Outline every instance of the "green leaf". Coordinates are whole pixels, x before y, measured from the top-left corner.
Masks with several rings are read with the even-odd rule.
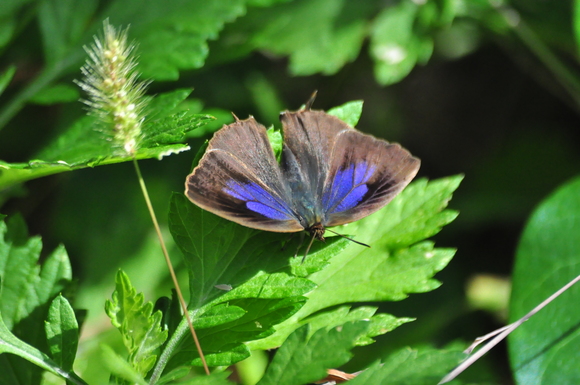
[[[437,350],[429,348],[413,349],[405,348],[392,354],[382,363],[377,362],[361,372],[358,376],[348,382],[351,385],[375,384],[404,385],[410,384],[417,385],[430,385],[438,383],[445,375],[463,360],[465,356],[459,349],[455,350]]]
[[[48,66],[53,66],[58,61],[67,55],[69,50],[74,47],[78,49],[80,39],[85,31],[86,25],[92,16],[98,4],[96,0],[40,0],[38,10],[39,23],[42,34],[45,56]]]
[[[235,384],[227,380],[231,373],[227,371],[216,371],[208,375],[201,375],[179,382],[179,385],[230,385]],[[157,384],[161,385],[171,380],[171,376],[163,376]]]
[[[307,324],[293,332],[279,349],[264,376],[257,385],[268,385],[272,384],[283,385],[299,385],[316,381],[325,377],[328,369],[338,367],[349,361],[351,357],[350,351],[355,345],[356,340],[363,334],[368,327],[368,322],[349,323],[329,330],[322,329],[312,334]]]
[[[245,82],[246,87],[251,94],[252,99],[263,122],[278,122],[280,113],[284,108],[283,103],[274,84],[265,76],[260,72],[256,72],[249,73],[249,75]]]
[[[52,343],[47,344],[44,322],[48,314],[49,304],[56,296],[71,284],[71,266],[64,248],[59,247],[47,257],[42,265],[38,265],[42,244],[39,237],[28,237],[26,226],[20,216],[13,216],[7,223],[0,221],[0,353],[11,353],[12,355],[4,355],[0,354],[0,367],[4,368],[0,373],[0,382],[15,383],[22,381],[26,383],[34,383],[40,380],[42,369],[47,370],[56,375],[73,380],[74,383],[84,383],[64,364],[62,368],[39,349],[48,350]],[[12,356],[16,355],[36,365],[35,367]],[[67,343],[74,344],[70,339]]]
[[[148,383],[139,372],[122,357],[115,352],[112,348],[107,345],[101,345],[101,353],[106,366],[111,372],[114,375],[118,378],[128,381],[133,384],[147,385]]]
[[[71,85],[65,84],[56,84],[54,86],[42,89],[37,93],[29,100],[30,102],[42,105],[47,105],[70,102],[77,101],[80,96],[79,92],[77,88]]]
[[[119,271],[116,278],[116,287],[111,300],[107,300],[105,307],[106,313],[111,319],[112,324],[121,332],[124,344],[129,354],[129,363],[133,369],[143,377],[150,371],[156,361],[157,357],[155,353],[167,338],[167,330],[162,330],[161,325],[162,314],[160,311],[152,312],[154,305],[150,302],[144,303],[144,297],[142,293],[137,293],[124,272]]]
[[[145,127],[152,122],[171,116],[182,103],[186,102],[193,89],[184,88],[186,89],[179,89],[161,94],[150,100],[147,105],[145,113],[146,117],[146,122]]]
[[[458,215],[458,211],[446,209],[453,193],[458,187],[464,177],[460,175],[429,181],[422,179],[418,179],[411,184],[383,210],[383,216],[371,217],[364,222],[360,221],[343,227],[343,231],[351,232],[364,235],[369,241],[376,228],[381,227],[372,237],[379,240],[372,245],[382,246],[391,250],[406,247],[437,234],[446,225],[452,222]]]
[[[520,243],[517,248],[513,282],[512,296],[510,302],[510,320],[514,321],[524,315],[557,290],[580,274],[580,239],[578,235],[578,223],[580,223],[580,178],[576,178],[559,188],[541,203],[533,213],[525,227]],[[580,357],[577,346],[580,341],[577,333],[573,332],[580,322],[580,312],[577,305],[580,294],[580,287],[576,284],[521,326],[509,336],[509,350],[511,362],[517,382],[528,384],[570,383],[570,379],[580,377],[580,368],[574,364]]]
[[[422,240],[439,232],[441,227],[453,220],[458,215],[455,211],[445,210],[453,192],[463,177],[456,176],[430,182],[419,180],[411,184],[388,205],[374,214],[359,221],[343,226],[337,231],[342,234],[348,234],[363,242],[371,245],[370,250],[352,243],[341,253],[334,256],[328,266],[307,277],[319,286],[307,295],[309,299],[305,306],[295,315],[277,328],[277,333],[267,339],[250,343],[250,347],[265,349],[277,346],[299,325],[299,320],[328,307],[353,302],[388,301],[398,301],[406,298],[409,293],[418,293],[432,291],[441,284],[432,278],[434,274],[443,269],[454,255],[455,250],[435,248],[433,242]]]
[[[132,161],[132,157],[113,146],[110,140],[94,117],[86,116],[76,121],[73,125],[40,153],[37,160],[32,160],[27,163],[8,163],[0,161],[0,188],[48,175],[89,167]],[[159,95],[151,101],[146,110],[147,119],[144,123],[142,133],[142,145],[135,155],[136,160],[155,158],[160,159],[165,156],[189,150],[189,146],[180,143],[185,139],[186,133],[211,121],[213,117],[206,115],[193,115],[185,111],[176,111],[181,103],[189,94],[192,90],[179,90]]]
[[[0,373],[0,382],[8,384],[15,384],[30,378],[30,372],[33,371],[40,374],[40,371],[35,370],[31,370],[30,366],[24,367],[10,359],[5,353],[9,353],[20,357],[30,362],[39,368],[50,372],[69,381],[74,384],[87,384],[72,372],[68,372],[61,368],[46,355],[36,348],[17,338],[7,327],[2,318],[2,314],[0,312],[0,365],[3,369]],[[19,373],[22,370],[26,370],[29,372]],[[24,383],[32,383],[28,381]]]
[[[423,180],[414,183],[384,209],[372,216],[344,227],[353,233],[367,236],[374,248],[366,250],[343,239],[330,238],[328,247],[319,250],[315,247],[302,265],[297,257],[290,260],[293,274],[303,277],[310,275],[320,287],[315,288],[311,281],[289,276],[285,273],[265,274],[259,271],[274,271],[288,265],[283,258],[291,256],[295,246],[286,246],[290,251],[280,250],[281,239],[280,235],[257,231],[243,227],[204,211],[192,204],[182,195],[175,194],[172,200],[170,214],[170,228],[176,242],[185,255],[191,274],[192,299],[200,298],[189,305],[197,308],[227,301],[232,305],[237,298],[298,296],[306,294],[310,299],[304,307],[281,326],[273,337],[249,343],[254,348],[270,348],[278,345],[295,329],[305,322],[316,321],[317,328],[335,325],[338,319],[355,320],[373,316],[366,311],[356,311],[352,314],[331,312],[325,317],[323,312],[311,320],[309,315],[328,307],[346,302],[392,300],[403,300],[409,293],[430,291],[440,284],[430,278],[445,266],[454,254],[454,250],[434,249],[432,242],[418,242],[437,233],[441,227],[455,218],[457,214],[445,208],[462,177],[453,177],[429,183]],[[360,340],[360,344],[372,343],[372,337],[393,329],[412,319],[381,315],[373,318],[374,331]],[[233,290],[226,292],[215,288],[215,285],[230,285]],[[254,262],[259,263],[260,270],[252,268]],[[245,309],[246,304],[236,304]],[[333,255],[331,266],[327,265]]]
[[[304,305],[305,299],[303,295],[311,291],[315,286],[310,280],[289,274],[289,265],[300,265],[301,258],[294,258],[299,243],[297,239],[288,242],[288,235],[261,232],[238,225],[202,210],[190,202],[181,194],[174,194],[171,201],[169,222],[171,231],[176,243],[184,254],[187,268],[190,274],[190,309],[195,310],[194,321],[209,365],[229,365],[250,356],[244,342],[266,337],[274,332],[273,327],[293,315]],[[320,242],[313,246],[302,271],[318,271],[328,264],[330,257],[343,250],[348,241],[336,238],[328,241],[326,248]],[[190,342],[185,354],[182,350],[174,355],[168,370],[189,363],[197,355]],[[242,318],[227,319],[232,305],[246,312]],[[184,339],[184,325],[180,326],[171,339]],[[211,315],[210,322],[199,323],[199,315]],[[230,291],[219,290],[220,285],[231,287]],[[219,321],[219,316],[229,322],[225,323]],[[197,357],[192,363],[199,364]]]
[[[2,290],[0,294],[0,312],[9,330],[35,312],[40,311],[39,307],[44,309],[42,318],[35,320],[38,324],[42,326],[49,302],[69,285],[72,277],[70,262],[64,248],[60,247],[50,254],[42,266],[38,265],[42,244],[39,237],[28,238],[26,226],[20,216],[14,216],[6,223],[0,221],[0,276],[2,280]],[[31,337],[31,330],[23,330],[27,335]]]
[[[348,322],[361,321],[370,321],[366,334],[360,336],[356,344],[357,346],[368,345],[374,342],[372,338],[386,333],[393,330],[402,324],[413,321],[413,318],[398,318],[388,314],[376,313],[377,308],[364,306],[351,310],[351,306],[343,306],[323,312],[317,312],[316,314],[301,321],[302,324],[309,324],[312,331],[323,328],[336,327]]]
[[[341,0],[299,0],[255,11],[249,14],[249,25],[260,25],[260,30],[256,31],[250,43],[255,48],[272,52],[279,55],[290,55],[290,71],[295,75],[310,75],[315,73],[334,74],[347,63],[353,61],[358,55],[368,27],[367,19],[375,11],[372,2],[352,2]]]
[[[304,305],[306,298],[302,297],[291,297],[280,299],[261,299],[251,298],[247,299],[231,300],[227,306],[223,304],[213,307],[199,319],[193,319],[194,325],[208,365],[213,366],[228,366],[240,361],[249,357],[250,353],[244,342],[266,337],[274,333],[273,327],[294,314]],[[173,355],[167,369],[172,369],[184,365],[192,365],[201,366],[201,361],[189,335],[187,335],[178,352]],[[208,320],[203,319],[209,313]]]
[[[576,47],[577,53],[579,49],[580,51],[580,0],[574,0],[573,4],[573,21],[574,35],[576,43]]]
[[[248,0],[247,2],[248,6],[263,7],[268,7],[276,4],[277,3],[282,3],[291,1],[293,0]]]
[[[166,143],[179,142],[183,141],[187,133],[195,129],[203,126],[216,118],[208,115],[190,115],[186,110],[158,120],[144,127],[144,138],[141,144],[141,147],[155,149],[156,146],[161,146]]]
[[[419,35],[415,30],[416,20],[421,9],[425,4],[420,5],[411,1],[402,1],[396,5],[385,8],[374,21],[371,33],[370,52],[375,62],[375,77],[380,84],[385,85],[395,83],[407,76],[417,63],[427,62],[433,50],[433,42],[431,38]]]
[[[200,308],[215,300],[219,302],[236,298],[245,298],[259,295],[260,298],[280,298],[290,293],[300,295],[312,289],[312,283],[305,279],[292,277],[286,272],[273,273],[288,268],[289,261],[300,264],[299,258],[293,258],[298,246],[297,239],[285,244],[289,235],[260,232],[226,220],[201,209],[193,204],[183,194],[174,194],[171,200],[169,221],[170,229],[176,243],[183,253],[190,276],[190,292],[191,298],[189,307],[193,309]],[[331,247],[322,254],[320,243],[314,245],[307,259],[311,264],[312,270],[318,270],[325,265],[329,252],[336,253],[349,241],[337,240],[328,243]],[[232,286],[233,290],[225,292],[214,287],[223,284]]]
[[[340,106],[331,109],[326,112],[329,114],[337,117],[352,127],[356,127],[362,113],[363,101],[359,100],[360,101],[354,101],[348,102]]]
[[[277,160],[280,161],[283,147],[283,136],[280,130],[274,129],[273,127],[269,127],[267,131],[268,139],[272,147]]]
[[[92,124],[91,118],[79,120],[68,134],[80,139],[85,132],[84,142],[74,147],[64,148],[62,153],[47,153],[47,155],[60,155],[69,161],[61,159],[53,161],[39,160],[32,160],[27,163],[9,163],[0,161],[0,188],[5,188],[15,184],[38,178],[63,172],[92,167],[133,161],[133,157],[123,154],[118,154],[115,148],[112,148],[105,138],[101,137],[98,131],[91,131],[95,128]],[[135,160],[150,159],[155,158],[160,159],[167,156],[189,150],[189,146],[184,144],[168,144],[147,148],[140,148],[135,155]],[[72,137],[63,138],[62,144],[68,143],[68,139]]]
[[[12,65],[7,68],[0,76],[0,95],[2,94],[12,79],[16,71],[16,66]]]
[[[53,301],[49,309],[48,316],[45,327],[49,349],[53,360],[62,368],[67,371],[71,371],[75,357],[79,339],[78,324],[73,309],[65,298],[59,295]]]
[[[203,0],[180,0],[168,2],[149,2],[145,8],[140,0],[115,1],[105,12],[110,16],[112,25],[131,25],[129,36],[139,41],[139,64],[138,69],[145,78],[151,78],[157,80],[178,80],[180,70],[191,69],[202,67],[208,54],[207,39],[216,39],[224,24],[232,21],[245,13],[245,6],[244,1],[240,0],[207,1]]]
[[[17,25],[17,18],[12,15],[6,15],[14,9],[4,10],[0,13],[0,48],[6,47],[13,37],[14,37]],[[22,0],[20,6],[24,5],[27,0]],[[5,4],[2,5],[5,6]]]

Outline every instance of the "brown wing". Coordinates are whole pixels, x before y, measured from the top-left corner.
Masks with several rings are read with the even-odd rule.
[[[194,203],[204,209],[222,217],[245,226],[268,231],[283,232],[294,232],[303,230],[294,213],[291,203],[290,192],[282,179],[281,171],[268,140],[265,127],[258,123],[252,117],[246,120],[238,121],[219,130],[210,141],[207,149],[199,164],[187,178],[185,195]]]

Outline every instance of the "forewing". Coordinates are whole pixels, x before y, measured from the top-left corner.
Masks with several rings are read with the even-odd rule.
[[[266,129],[252,117],[246,120],[238,121],[219,130],[210,141],[207,149],[199,164],[186,179],[186,195],[194,203],[200,207],[217,215],[245,226],[267,231],[282,232],[293,232],[304,230],[293,211],[289,188],[282,179],[281,171],[267,137]]]
[[[352,222],[367,216],[380,209],[394,198],[416,175],[420,166],[420,161],[399,145],[383,141],[350,128],[342,131],[335,137],[330,155],[331,162],[322,198],[322,204],[325,215],[324,226],[333,226]]]

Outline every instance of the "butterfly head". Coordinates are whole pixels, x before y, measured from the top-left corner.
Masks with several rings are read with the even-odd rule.
[[[325,242],[325,240],[324,235],[326,230],[324,226],[319,222],[314,224],[307,229],[306,229],[310,234],[312,237],[320,241]]]

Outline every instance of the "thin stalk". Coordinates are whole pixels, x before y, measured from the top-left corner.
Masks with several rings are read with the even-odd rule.
[[[174,284],[179,301],[197,349],[205,371],[208,376],[210,373],[208,366],[196,333],[192,323],[191,318],[186,305],[172,265],[161,232],[154,210],[149,197],[147,189],[137,161],[134,157],[133,162],[144,198],[147,206],[162,249],[172,280]]]
[[[545,66],[553,75],[554,77],[567,92],[575,102],[577,108],[580,108],[580,81],[569,68],[564,65],[563,63],[536,34],[521,18],[519,14],[515,9],[504,6],[496,6],[492,0],[491,3],[499,14],[503,17],[507,25],[511,27],[514,32],[528,48]]]
[[[0,112],[0,130],[20,111],[29,100],[41,90],[58,78],[69,68],[75,65],[82,60],[83,51],[78,49],[57,63],[47,68],[42,72],[38,76],[13,98],[12,98]]]
[[[150,385],[156,384],[160,377],[171,356],[172,352],[176,349],[182,339],[187,332],[188,327],[185,322],[181,321],[169,340],[166,344],[165,348],[157,360],[155,367],[152,372],[150,379]]]
[[[438,384],[443,384],[453,380],[466,369],[505,338],[513,331],[549,304],[568,289],[580,281],[580,274],[542,302],[525,315],[518,320],[494,332],[488,334],[487,336],[496,336],[474,354],[470,356],[443,378]],[[478,339],[479,340],[478,345],[482,340]]]

